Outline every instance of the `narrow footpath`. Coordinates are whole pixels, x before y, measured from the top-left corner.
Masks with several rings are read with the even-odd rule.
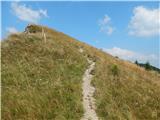
[[[85,72],[83,78],[83,82],[82,86],[83,92],[83,102],[84,112],[85,110],[84,115],[81,120],[98,120],[98,117],[95,111],[96,107],[95,106],[95,100],[93,96],[95,91],[95,88],[91,85],[91,81],[93,76],[91,73],[92,69],[93,71],[95,67],[95,62],[94,62],[88,58],[88,60],[87,58],[89,64],[90,64],[88,68]]]

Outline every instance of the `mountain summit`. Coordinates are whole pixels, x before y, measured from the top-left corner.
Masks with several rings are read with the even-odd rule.
[[[88,105],[94,110],[93,112],[99,117],[95,119],[106,120],[118,120],[123,119],[136,120],[155,120],[160,118],[160,78],[160,74],[155,71],[148,71],[137,65],[114,57],[98,49],[81,42],[63,33],[44,26],[36,25],[33,24],[26,27],[25,32],[10,35],[7,39],[1,42],[1,61],[2,69],[1,67],[2,89],[2,120],[9,120],[25,119],[42,120],[40,119],[49,120],[78,120],[82,119],[86,111],[83,102],[85,101],[92,105]],[[88,90],[89,92],[88,96],[86,95],[87,99],[84,98],[84,88],[88,84],[92,90]],[[85,76],[90,77],[90,83],[84,84]],[[88,62],[88,59],[94,63],[94,70],[93,65]],[[88,67],[92,65],[92,69]]]

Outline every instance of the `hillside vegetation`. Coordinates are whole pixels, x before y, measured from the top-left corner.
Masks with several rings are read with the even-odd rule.
[[[136,64],[141,67],[145,68],[147,70],[152,70],[156,71],[160,73],[160,69],[155,67],[151,65],[150,64],[149,62],[143,63],[138,63],[138,61],[135,61],[135,65]]]
[[[7,39],[1,42],[1,55],[2,99],[2,120],[15,120],[19,119],[24,120],[77,120],[81,118],[84,112],[82,104],[82,78],[85,71],[88,66],[88,63],[86,57],[89,57],[96,62],[95,70],[91,72],[94,74],[92,85],[96,88],[95,96],[97,109],[96,110],[98,117],[102,120],[158,120],[160,117],[160,74],[154,71],[148,71],[132,63],[120,60],[84,43],[78,41],[62,33],[43,26],[33,25],[31,29],[32,33],[22,33],[10,35]],[[45,42],[40,29],[44,29],[46,37],[46,42]],[[80,53],[79,49],[83,49],[84,53]]]

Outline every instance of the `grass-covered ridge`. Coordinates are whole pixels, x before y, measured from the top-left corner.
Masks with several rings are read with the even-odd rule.
[[[82,97],[82,77],[88,64],[85,56],[92,57],[96,63],[95,70],[93,71],[94,77],[92,82],[96,89],[95,97],[96,99],[97,111],[98,117],[103,120],[136,120],[155,120],[160,118],[160,80],[160,74],[154,71],[147,71],[134,64],[117,59],[97,49],[76,40],[60,32],[45,27],[35,25],[31,27],[33,32],[29,34],[23,33],[11,35],[1,43],[1,53],[2,61],[1,59],[2,95],[2,119],[6,120],[27,119],[38,119],[72,120],[78,120],[83,116]],[[44,29],[47,41],[45,42],[41,33],[42,28]],[[83,48],[84,53],[79,53],[79,48]]]
[[[69,119],[80,119],[83,113],[83,109],[81,104],[81,80],[82,76],[87,64],[86,60],[83,55],[79,53],[78,48],[74,47],[74,45],[70,45],[68,41],[59,33],[54,31],[52,32],[47,32],[51,30],[46,28],[47,41],[45,44],[41,36],[41,33],[27,34],[22,33],[17,35],[12,35],[8,37],[8,39],[2,42],[2,118],[7,120],[26,119],[54,119],[58,120]]]

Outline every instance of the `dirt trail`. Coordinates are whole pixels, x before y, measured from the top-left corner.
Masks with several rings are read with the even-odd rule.
[[[95,99],[93,97],[94,91],[95,93],[95,89],[91,84],[91,80],[93,76],[91,73],[92,70],[94,70],[95,64],[95,62],[91,61],[93,60],[87,59],[89,64],[90,64],[88,68],[85,72],[83,78],[83,83],[82,87],[83,91],[83,105],[85,112],[83,118],[80,120],[98,120],[98,117],[95,111]]]

